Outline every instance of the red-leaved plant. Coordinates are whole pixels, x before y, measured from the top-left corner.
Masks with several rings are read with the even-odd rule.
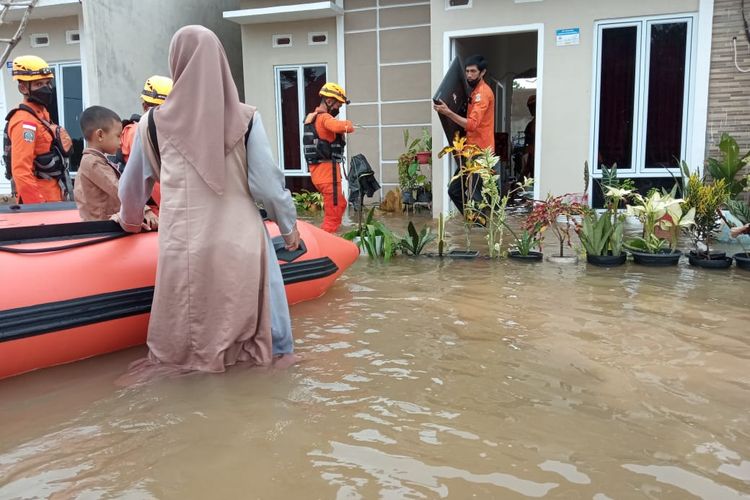
[[[540,248],[543,238],[543,234],[546,229],[550,228],[557,238],[559,243],[559,256],[563,257],[564,245],[572,247],[570,230],[576,225],[571,216],[578,215],[582,215],[589,207],[576,201],[566,201],[569,195],[554,196],[548,195],[545,201],[536,201],[532,210],[524,222],[524,228],[530,231],[535,228],[539,228],[539,232]],[[565,217],[565,222],[558,223],[559,217]]]

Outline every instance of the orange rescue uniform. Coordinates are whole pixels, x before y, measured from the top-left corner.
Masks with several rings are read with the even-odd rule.
[[[330,233],[336,232],[340,225],[347,206],[347,202],[342,189],[341,166],[337,165],[335,170],[330,160],[319,163],[309,165],[312,181],[318,191],[324,196],[324,220],[320,228]],[[319,138],[326,141],[333,142],[338,134],[350,133],[354,131],[354,126],[350,120],[338,120],[328,113],[325,106],[320,106],[306,117],[305,124],[309,124],[315,119],[315,127]],[[337,203],[334,205],[334,181],[337,194]]]
[[[53,141],[53,137],[50,131],[34,116],[28,112],[20,109],[13,114],[8,124],[8,132],[11,142],[11,170],[17,193],[17,202],[27,204],[63,201],[63,193],[58,181],[53,179],[41,179],[35,176],[34,159],[38,156],[49,152]],[[50,123],[50,114],[44,106],[25,99],[23,103],[31,108],[43,119]]]
[[[466,133],[468,144],[473,144],[483,149],[491,148],[494,153],[494,131],[495,127],[494,120],[494,95],[491,89],[482,78],[470,95],[467,113]]]

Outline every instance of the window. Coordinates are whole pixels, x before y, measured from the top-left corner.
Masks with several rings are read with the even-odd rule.
[[[309,45],[326,45],[328,42],[328,32],[309,32],[308,35],[308,41]]]
[[[45,47],[50,45],[50,39],[48,33],[39,33],[30,35],[30,45],[34,48]]]
[[[70,30],[66,31],[66,43],[69,44],[76,44],[80,43],[80,34],[79,30]]]
[[[650,18],[619,22],[603,22],[598,25],[596,89],[594,114],[593,159],[599,173],[602,165],[611,166],[617,163],[618,171],[631,177],[671,177],[670,172],[678,167],[686,152],[692,48],[692,16],[674,18]]]
[[[272,45],[274,48],[285,47],[292,47],[292,35],[288,34],[283,35],[277,34],[278,35],[273,35],[272,40]]]
[[[463,8],[470,8],[472,5],[472,0],[446,0],[445,6],[446,10],[450,9]]]
[[[303,118],[321,102],[318,93],[326,81],[327,69],[325,65],[281,66],[275,68],[276,106],[277,115],[279,163],[286,175],[306,175],[308,171],[303,155],[302,141]]]

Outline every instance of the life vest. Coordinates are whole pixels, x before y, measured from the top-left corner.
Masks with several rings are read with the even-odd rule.
[[[11,156],[12,146],[8,128],[10,120],[17,111],[22,110],[30,114],[49,131],[52,137],[52,143],[48,152],[39,155],[34,158],[34,171],[37,178],[44,179],[51,179],[65,182],[69,185],[68,166],[68,158],[73,149],[73,142],[69,134],[63,127],[49,122],[38,116],[32,108],[24,104],[21,104],[7,114],[3,137],[4,145],[3,159],[5,163],[5,176],[7,180],[12,180],[12,160]]]
[[[123,151],[122,142],[121,138],[121,146],[116,152],[114,156],[113,162],[118,166],[118,170],[122,173],[123,172],[127,162],[127,160]],[[130,125],[137,125],[142,115],[134,114],[128,119],[122,120],[121,122],[123,130],[123,140],[125,135],[125,129]],[[133,144],[130,144],[131,149]]]
[[[305,159],[307,164],[317,164],[326,161],[331,161],[335,163],[342,163],[344,158],[345,139],[342,134],[337,134],[335,140],[331,142],[319,137],[315,124],[317,113],[310,123],[305,123],[303,127],[303,150]]]

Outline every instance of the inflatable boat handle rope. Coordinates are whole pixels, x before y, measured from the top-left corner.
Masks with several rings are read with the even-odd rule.
[[[68,250],[103,243],[135,234],[123,231],[115,221],[98,221],[91,222],[56,224],[4,229],[0,230],[0,252],[4,252],[16,254],[32,254],[45,253]],[[84,237],[105,234],[103,237],[54,247],[34,248],[16,248],[5,245],[9,243],[13,245],[42,241],[47,238],[61,237],[66,238]]]

